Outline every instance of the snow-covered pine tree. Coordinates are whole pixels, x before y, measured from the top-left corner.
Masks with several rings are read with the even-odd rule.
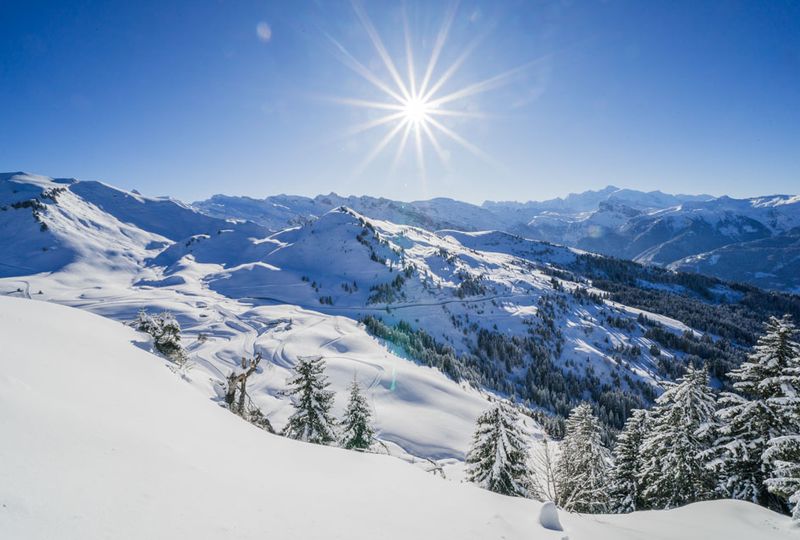
[[[772,437],[763,456],[764,469],[770,472],[765,482],[769,492],[784,499],[794,519],[800,521],[800,354],[796,354],[781,370],[777,380],[765,380],[763,384],[779,387],[780,391],[767,399],[767,405],[775,414],[781,427],[782,435]],[[794,346],[794,352],[799,353],[798,348]]]
[[[371,424],[372,413],[366,398],[361,391],[360,387],[355,376],[350,388],[350,398],[341,423],[342,429],[341,444],[343,448],[358,450],[368,450],[374,442],[374,431]]]
[[[528,447],[525,434],[520,428],[518,412],[511,406],[498,401],[478,417],[472,445],[466,456],[467,472],[467,479],[491,491],[511,496],[526,497],[530,496],[530,490],[532,474],[528,464]]]
[[[772,438],[764,455],[764,462],[770,469],[770,476],[764,481],[770,492],[785,499],[788,503],[793,519],[800,521],[800,435],[791,435]]]
[[[609,495],[610,499],[610,510],[615,513],[626,513],[635,511],[642,507],[640,473],[642,465],[641,458],[641,446],[648,429],[648,418],[647,411],[643,409],[637,409],[632,411],[616,441],[613,452],[614,462],[610,475]]]
[[[288,437],[317,444],[330,444],[336,441],[335,421],[330,412],[335,394],[328,390],[329,383],[324,373],[325,366],[322,357],[300,357],[294,369],[295,373],[288,382],[289,388],[284,394],[291,396],[295,410],[283,430],[283,434]]]
[[[141,309],[132,325],[139,330],[147,333],[152,336],[156,350],[174,362],[180,364],[184,364],[188,358],[181,344],[181,328],[179,323],[171,313],[165,311],[158,315],[152,316],[143,309]]]
[[[671,508],[710,498],[713,493],[713,476],[706,466],[703,454],[710,447],[714,434],[715,397],[708,384],[708,374],[706,370],[689,367],[686,374],[675,384],[671,385],[656,401],[656,405],[650,412],[650,425],[641,446],[642,466],[640,474],[642,502],[646,508],[662,509]]]
[[[169,312],[162,312],[156,319],[159,332],[154,337],[154,343],[157,350],[172,360],[177,363],[182,363],[185,359],[185,353],[181,344],[181,329],[180,325],[173,315]]]
[[[726,393],[720,397],[718,416],[720,420],[719,436],[710,454],[710,465],[718,475],[717,489],[723,496],[755,502],[778,511],[784,511],[785,507],[778,494],[767,489],[765,482],[773,470],[774,463],[765,461],[765,454],[771,439],[797,434],[800,420],[797,394],[800,390],[800,347],[795,340],[796,329],[788,315],[780,319],[773,317],[766,323],[766,334],[760,338],[746,362],[728,374],[740,394]]]
[[[602,428],[599,421],[588,404],[582,404],[572,409],[566,423],[566,433],[561,445],[561,454],[556,466],[555,472],[559,506],[568,511],[591,513],[602,513],[608,511],[608,476],[611,459],[610,451],[602,444]]]

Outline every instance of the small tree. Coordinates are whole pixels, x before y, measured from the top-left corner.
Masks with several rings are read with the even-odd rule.
[[[588,404],[581,404],[572,410],[566,422],[566,434],[561,446],[561,454],[556,467],[556,481],[559,498],[556,502],[567,511],[598,513],[606,512],[608,508],[608,475],[611,459],[610,452],[602,443],[602,427]]]
[[[140,310],[134,323],[134,327],[141,331],[148,333],[153,337],[154,346],[157,351],[172,361],[181,365],[186,363],[187,357],[185,352],[181,344],[181,329],[180,325],[173,315],[166,311],[154,316],[150,315],[144,310]]]
[[[643,409],[637,409],[632,411],[617,439],[613,452],[614,458],[614,465],[611,470],[609,492],[611,505],[610,510],[616,513],[625,513],[632,512],[642,507],[640,473],[642,464],[640,456],[642,443],[647,432],[647,411]]]
[[[532,485],[532,494],[536,499],[544,501],[559,501],[558,488],[556,481],[556,465],[557,461],[553,449],[553,445],[545,435],[542,440],[541,444],[536,445],[532,455],[533,470]]]
[[[675,507],[710,498],[713,492],[713,479],[705,465],[703,454],[709,447],[713,436],[715,404],[714,396],[708,385],[708,375],[706,371],[690,367],[678,383],[670,386],[656,401],[656,406],[651,413],[652,423],[641,445],[642,465],[640,481],[643,488],[641,495],[646,507],[659,509]]]
[[[327,445],[336,441],[335,427],[336,423],[330,412],[333,404],[334,393],[328,390],[329,384],[324,373],[325,366],[322,357],[300,357],[294,370],[295,372],[288,382],[289,388],[284,394],[291,396],[295,410],[283,430],[283,434],[288,437],[313,443]]]
[[[374,440],[374,431],[371,425],[371,417],[372,415],[370,407],[358,384],[356,377],[354,376],[350,391],[350,398],[341,423],[343,430],[341,439],[343,448],[357,450],[368,450],[371,446]]]
[[[518,412],[503,402],[498,401],[478,417],[472,445],[466,456],[467,472],[467,479],[491,491],[509,496],[528,497],[530,493],[532,473],[528,465],[528,449],[525,435],[520,428]]]

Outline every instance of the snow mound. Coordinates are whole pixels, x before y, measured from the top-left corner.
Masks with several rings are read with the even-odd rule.
[[[539,522],[543,528],[555,531],[563,531],[563,528],[560,522],[556,505],[551,501],[547,501],[542,504],[539,514]]]
[[[86,312],[49,303],[3,297],[0,301],[0,433],[0,537],[17,539],[188,538],[196,540],[287,538],[409,539],[557,539],[564,535],[542,529],[536,519],[541,503],[499,496],[470,485],[445,481],[395,459],[309,445],[267,434],[219,407],[168,369],[164,361],[148,353],[142,335],[119,323]],[[626,516],[561,516],[570,539],[619,540],[653,538],[711,539],[796,538],[796,531],[789,519],[748,503],[727,501],[695,504],[674,511],[638,513]]]

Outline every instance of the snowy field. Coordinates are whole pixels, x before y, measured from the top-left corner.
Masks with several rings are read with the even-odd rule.
[[[0,538],[40,540],[57,538],[67,540],[167,538],[215,539],[332,539],[529,539],[656,540],[660,539],[739,540],[796,538],[800,532],[788,519],[752,504],[730,501],[698,503],[672,511],[645,512],[619,516],[584,516],[560,514],[564,532],[547,531],[538,524],[539,502],[495,495],[469,484],[447,481],[388,456],[362,454],[306,444],[265,433],[231,414],[173,371],[164,360],[149,353],[145,336],[115,321],[80,310],[34,300],[0,297],[0,434]],[[295,317],[313,343],[324,344],[330,332],[312,315],[297,311]],[[423,431],[441,420],[412,410],[396,411]],[[457,391],[433,375],[421,386],[434,395]],[[361,374],[367,381],[398,360],[378,360]],[[459,403],[470,403],[474,413],[481,409],[480,398],[464,391]],[[334,376],[352,377],[350,365],[331,369]],[[289,341],[283,351],[299,345]],[[380,417],[387,427],[394,420]],[[347,340],[347,322],[341,334]]]

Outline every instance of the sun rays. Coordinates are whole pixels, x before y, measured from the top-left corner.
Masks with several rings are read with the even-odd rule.
[[[466,119],[487,118],[484,113],[460,110],[451,107],[457,102],[498,87],[508,82],[528,66],[522,66],[495,76],[445,92],[446,85],[463,65],[481,40],[475,38],[451,64],[442,68],[439,62],[448,40],[457,12],[457,2],[452,3],[447,10],[434,42],[430,55],[421,72],[415,62],[412,33],[404,10],[402,16],[403,21],[404,54],[398,58],[391,55],[382,38],[361,4],[354,0],[352,6],[387,74],[382,78],[360,61],[339,42],[329,37],[343,63],[382,93],[383,101],[354,98],[332,98],[338,103],[355,107],[384,111],[383,115],[350,128],[345,135],[355,135],[381,128],[387,130],[357,167],[357,173],[362,172],[383,152],[393,144],[397,144],[391,166],[395,169],[410,145],[413,149],[418,169],[424,178],[426,171],[426,154],[432,150],[443,165],[447,166],[450,154],[442,144],[442,139],[450,142],[487,161],[491,161],[488,155],[462,135],[446,125],[447,119],[460,118]]]

